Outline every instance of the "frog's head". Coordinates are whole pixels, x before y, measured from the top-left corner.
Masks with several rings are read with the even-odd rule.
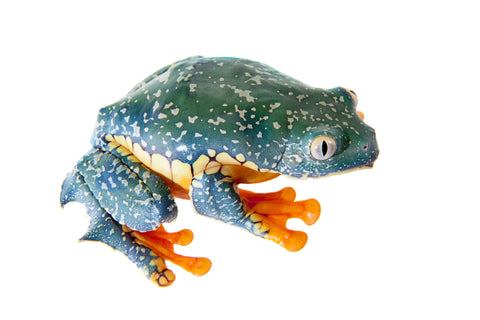
[[[277,168],[280,173],[296,178],[318,177],[349,170],[366,167],[372,167],[379,153],[374,130],[363,121],[363,115],[356,112],[357,98],[353,91],[343,88],[335,88],[327,91],[323,91],[315,98],[317,102],[310,100],[310,106],[314,102],[316,108],[308,107],[308,113],[314,113],[305,117],[296,116],[298,120],[294,122],[289,140],[286,144],[285,151]]]

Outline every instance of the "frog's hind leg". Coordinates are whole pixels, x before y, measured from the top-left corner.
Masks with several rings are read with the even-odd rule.
[[[71,201],[76,201],[84,203],[91,218],[88,230],[80,240],[83,241],[100,241],[121,252],[126,256],[151,280],[159,286],[168,286],[175,280],[175,276],[173,272],[166,267],[164,260],[149,248],[137,243],[124,228],[117,222],[102,208],[89,189],[82,176],[74,170],[67,177],[64,182],[62,187],[61,202],[62,206]]]
[[[289,218],[300,218],[308,225],[315,223],[320,215],[320,206],[316,200],[295,201],[295,191],[291,188],[286,188],[277,192],[260,194],[238,189],[232,178],[223,176],[220,172],[213,174],[204,174],[193,178],[191,196],[197,212],[246,229],[254,234],[273,241],[290,251],[298,251],[306,244],[307,236],[304,232],[287,229],[286,224]]]
[[[174,244],[186,245],[191,242],[193,235],[188,229],[173,233],[167,233],[161,223],[171,222],[176,218],[177,208],[169,189],[161,179],[142,165],[138,159],[126,150],[115,147],[108,151],[93,149],[80,160],[74,170],[66,179],[62,187],[61,203],[63,205],[71,201],[83,202],[87,205],[88,213],[92,218],[89,230],[82,240],[91,240],[103,242],[127,255],[136,265],[146,273],[149,278],[161,286],[169,285],[175,278],[172,272],[166,268],[164,261],[169,260],[197,275],[205,274],[210,267],[210,261],[205,258],[185,257],[175,254],[173,248]]]

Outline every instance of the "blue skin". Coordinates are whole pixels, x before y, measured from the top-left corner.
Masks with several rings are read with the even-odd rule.
[[[136,86],[125,98],[100,110],[92,141],[93,148],[79,161],[62,185],[61,202],[62,206],[71,201],[85,202],[91,221],[90,227],[82,240],[100,241],[122,252],[151,278],[163,285],[171,276],[162,259],[149,248],[138,243],[130,235],[130,230],[149,231],[159,228],[162,223],[173,221],[178,213],[169,185],[145,165],[140,164],[137,158],[110,142],[107,137],[114,135],[129,137],[151,155],[157,153],[167,158],[170,164],[176,159],[191,166],[200,157],[208,154],[207,149],[217,153],[226,152],[233,158],[241,154],[244,159],[242,163],[254,163],[261,170],[286,175],[294,178],[319,177],[356,168],[372,166],[378,155],[375,133],[356,113],[356,95],[343,87],[326,90],[308,86],[261,63],[236,58],[207,58],[195,57],[178,62],[161,69]],[[193,176],[189,194],[198,213],[241,227],[261,237],[267,237],[269,230],[258,226],[263,222],[253,219],[239,195],[236,187],[238,182],[219,172]],[[312,142],[319,136],[328,136],[335,142],[336,150],[332,156],[321,161],[311,156]]]
[[[125,255],[142,270],[147,277],[157,282],[158,285],[164,285],[159,281],[166,275],[170,278],[170,271],[165,266],[162,259],[149,248],[135,242],[128,232],[122,225],[128,226],[134,230],[152,230],[158,228],[162,222],[172,222],[177,217],[177,207],[164,182],[142,166],[129,160],[112,150],[111,153],[93,149],[81,158],[74,170],[68,175],[63,184],[60,199],[62,207],[69,202],[74,201],[84,203],[91,218],[88,230],[80,240],[85,241],[100,241],[121,252]],[[141,181],[138,197],[127,191],[131,186],[125,185],[123,190],[113,189],[119,193],[113,196],[107,194],[103,196],[100,189],[106,193],[110,191],[102,189],[102,184],[111,184],[112,178],[121,186],[121,175],[125,176],[123,180],[131,184]],[[140,201],[141,205],[116,206],[117,202],[121,203],[124,201]],[[137,179],[128,178],[134,174]],[[125,213],[121,210],[125,208],[129,208]],[[140,218],[134,219],[137,212]],[[121,159],[125,162],[117,161]]]

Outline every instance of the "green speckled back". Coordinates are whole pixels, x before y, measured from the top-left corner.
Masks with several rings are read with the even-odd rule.
[[[371,163],[378,153],[373,132],[356,114],[354,96],[347,90],[340,88],[326,90],[310,87],[263,64],[244,59],[228,58],[208,58],[196,57],[177,62],[160,70],[135,87],[125,98],[101,110],[93,139],[94,146],[104,147],[106,134],[128,136],[150,154],[157,153],[164,155],[171,161],[176,159],[189,164],[210,149],[220,152],[225,151],[233,156],[241,154],[261,169],[277,171],[295,177],[314,177]],[[340,153],[328,161],[317,161],[311,158],[309,147],[315,137],[320,134],[333,135],[338,142]],[[354,144],[358,145],[354,153],[348,152]],[[368,153],[363,151],[366,144]]]

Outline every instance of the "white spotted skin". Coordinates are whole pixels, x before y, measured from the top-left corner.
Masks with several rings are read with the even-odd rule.
[[[98,200],[91,191],[91,187],[85,181],[79,170],[75,169],[68,175],[63,184],[60,200],[62,206],[72,201],[77,201],[85,204],[88,213],[91,218],[87,232],[82,236],[81,241],[100,241],[121,252],[133,262],[149,278],[154,281],[159,285],[163,285],[158,280],[171,272],[166,267],[163,260],[158,256],[149,248],[138,244],[130,235],[127,228],[111,217],[111,215],[99,204]]]
[[[160,70],[140,83],[123,99],[100,110],[92,141],[94,146],[103,149],[107,148],[106,135],[117,135],[130,138],[133,144],[141,146],[146,153],[164,155],[171,164],[175,160],[191,165],[202,155],[206,155],[208,149],[227,153],[234,158],[240,153],[246,161],[251,162],[264,171],[277,172],[295,177],[314,177],[371,164],[378,154],[374,133],[356,114],[356,97],[350,92],[342,88],[327,90],[310,87],[263,64],[248,60],[232,58],[207,58],[197,57],[180,61]],[[317,163],[309,157],[308,144],[315,138],[309,135],[318,132],[334,132],[339,143],[356,144],[356,151],[333,160],[340,162],[338,166],[333,163]],[[291,161],[291,156],[303,159],[299,162]],[[364,152],[362,143],[369,145],[368,152]]]

